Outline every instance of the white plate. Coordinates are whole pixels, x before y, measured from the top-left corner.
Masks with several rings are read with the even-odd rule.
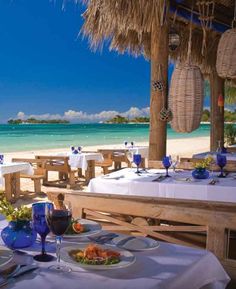
[[[0,267],[3,267],[4,266],[12,260],[13,256],[13,251],[12,251],[9,249],[3,246],[0,246]]]
[[[83,250],[87,247],[89,243],[85,244],[79,243],[77,245],[65,247],[61,249],[61,259],[66,262],[81,267],[85,269],[96,270],[107,270],[123,268],[129,266],[135,262],[136,260],[135,256],[130,252],[119,248],[115,248],[110,246],[100,245],[96,245],[104,249],[110,249],[108,250],[116,251],[120,253],[120,262],[116,264],[108,265],[90,265],[84,264],[77,262],[70,257],[69,252],[72,250]]]
[[[65,234],[63,235],[63,239],[69,239],[73,238],[85,237],[90,236],[96,234],[100,232],[102,228],[100,224],[94,221],[89,220],[85,219],[78,219],[79,223],[80,223],[85,226],[88,231],[84,232],[85,233],[74,234],[68,235],[70,234]]]
[[[150,238],[140,236],[133,238],[135,239],[127,240],[127,242],[123,245],[121,245],[119,246],[119,242],[128,238],[130,236],[120,236],[113,239],[112,242],[115,245],[117,245],[121,248],[131,251],[142,251],[155,249],[159,247],[161,245],[157,241]]]

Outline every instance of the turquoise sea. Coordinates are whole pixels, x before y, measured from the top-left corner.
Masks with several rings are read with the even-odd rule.
[[[68,147],[72,145],[80,145],[84,147],[95,145],[116,144],[123,143],[125,140],[130,141],[141,142],[148,141],[149,128],[149,124],[38,124],[25,124],[23,125],[0,125],[0,152],[7,152],[54,148],[59,148]],[[199,129],[190,134],[180,134],[175,132],[168,126],[168,139],[179,138],[187,138],[205,136],[210,136],[210,124],[202,124]]]

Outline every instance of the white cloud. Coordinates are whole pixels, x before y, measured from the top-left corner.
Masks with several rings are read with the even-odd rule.
[[[42,120],[42,119],[46,120],[57,119],[64,119],[68,120],[72,122],[95,122],[104,121],[112,118],[116,116],[116,115],[120,115],[131,119],[136,117],[140,117],[149,116],[149,107],[141,108],[142,109],[135,107],[131,107],[130,109],[124,112],[114,111],[116,110],[106,111],[102,111],[98,113],[92,114],[88,114],[87,112],[71,110],[65,111],[63,115],[57,114],[52,114],[48,113],[42,114],[38,114],[27,115],[23,112],[18,112],[17,117],[24,120],[30,118],[34,118]]]

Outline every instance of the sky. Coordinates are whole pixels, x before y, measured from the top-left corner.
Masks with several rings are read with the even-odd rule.
[[[62,0],[0,0],[0,123],[4,123],[10,118],[26,118],[31,116],[42,119],[65,118],[73,122],[100,121],[111,117],[118,113],[128,117],[143,116],[148,115],[148,111],[150,96],[150,63],[142,57],[135,58],[129,55],[120,55],[115,52],[110,52],[107,46],[102,51],[92,52],[89,48],[89,42],[78,35],[83,21],[81,14],[85,9],[80,5],[76,5],[70,0],[62,10]]]

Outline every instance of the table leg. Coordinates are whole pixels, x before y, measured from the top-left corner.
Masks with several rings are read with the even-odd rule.
[[[5,191],[6,199],[11,202],[18,198],[20,195],[20,173],[18,172],[16,173],[8,174],[4,175],[5,181]]]
[[[141,168],[145,168],[145,158],[142,158],[141,161]]]
[[[88,166],[86,171],[85,174],[85,179],[87,185],[91,179],[95,177],[95,161],[93,160],[89,160],[88,162]]]

